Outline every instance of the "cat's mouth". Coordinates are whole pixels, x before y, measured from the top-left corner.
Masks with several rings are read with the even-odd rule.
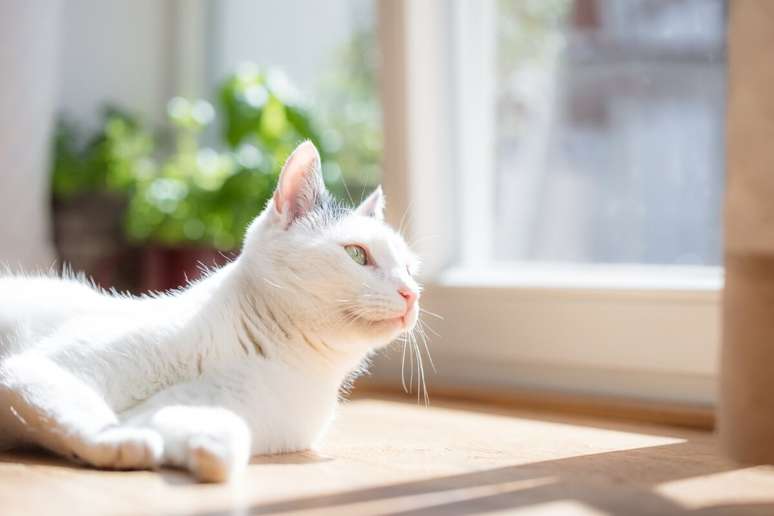
[[[395,325],[403,329],[407,329],[407,325],[409,324],[409,320],[407,315],[401,315],[403,316],[393,317],[382,321],[386,324]]]
[[[365,326],[376,328],[394,327],[399,330],[407,330],[412,323],[413,319],[411,312],[402,314],[380,314],[371,316],[360,314],[356,314],[352,312],[346,312],[345,314],[350,320],[359,322]]]
[[[416,315],[412,309],[410,311],[400,315],[391,315],[387,317],[375,319],[367,319],[363,321],[372,328],[389,329],[393,329],[397,331],[404,332],[412,330],[416,322]]]

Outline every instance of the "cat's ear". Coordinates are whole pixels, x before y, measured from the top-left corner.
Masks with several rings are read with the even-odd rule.
[[[375,218],[379,220],[383,220],[384,204],[384,197],[382,189],[380,184],[355,210],[355,213],[364,216]]]
[[[321,171],[321,162],[319,154],[313,143],[307,140],[299,145],[288,158],[282,169],[273,198],[274,209],[283,227],[287,228],[298,218],[303,216],[313,209],[326,193]]]

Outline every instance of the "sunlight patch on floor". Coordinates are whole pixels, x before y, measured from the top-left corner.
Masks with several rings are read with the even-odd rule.
[[[344,428],[358,436],[357,442],[348,442],[346,448],[324,447],[324,453],[367,456],[378,450],[381,459],[387,456],[416,458],[426,453],[428,460],[424,466],[415,460],[407,463],[426,468],[429,474],[437,462],[431,458],[441,450],[445,455],[444,468],[448,473],[449,463],[459,461],[461,468],[468,469],[473,465],[487,466],[505,461],[512,465],[562,459],[587,455],[685,443],[683,436],[663,435],[663,428],[647,433],[634,430],[631,425],[618,428],[614,425],[567,418],[563,421],[552,421],[547,418],[484,411],[442,406],[427,407],[389,401],[363,399],[347,402],[351,410],[342,413],[333,429],[329,443],[340,443],[336,433]],[[390,439],[384,439],[385,431],[390,432]]]
[[[567,500],[556,501],[536,504],[526,507],[515,509],[509,509],[505,511],[487,512],[487,516],[505,516],[503,515],[522,516],[526,515],[533,516],[607,516],[609,513],[600,510],[578,501]]]
[[[697,476],[663,483],[654,488],[655,492],[674,501],[687,509],[700,509],[728,503],[731,499],[736,504],[755,504],[772,503],[774,499],[774,466],[757,466]]]

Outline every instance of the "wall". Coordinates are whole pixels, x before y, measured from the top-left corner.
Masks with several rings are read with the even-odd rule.
[[[247,0],[221,0],[216,4],[218,8],[214,13],[213,27],[215,44],[212,50],[212,77],[219,78],[234,70],[242,62],[249,61],[268,66],[281,66],[294,84],[306,93],[310,93],[329,62],[331,51],[346,40],[351,33],[353,18],[357,13],[357,2],[342,0],[321,0],[314,2],[307,0],[286,0],[282,2]],[[369,2],[361,2],[360,7],[369,8]]]
[[[100,107],[106,102],[113,102],[130,109],[151,120],[158,120],[163,117],[164,107],[173,89],[172,45],[175,34],[170,25],[174,3],[154,0],[68,0],[62,19],[60,97],[60,109],[80,121],[93,124],[97,120]]]
[[[98,119],[100,107],[106,102],[114,102],[135,111],[153,121],[163,117],[163,109],[172,89],[171,43],[174,33],[168,26],[176,3],[151,0],[69,0],[65,3],[37,0],[4,0],[0,5],[0,72],[4,78],[0,85],[0,262],[15,268],[35,269],[49,267],[55,258],[50,242],[49,205],[49,145],[56,113],[63,112],[83,125],[93,126]]]
[[[55,108],[57,71],[57,43],[60,8],[59,2],[5,0],[0,3],[0,119],[0,264],[6,264],[12,267],[45,268],[51,264],[53,254],[48,241],[47,165],[46,150],[48,146],[52,114]]]

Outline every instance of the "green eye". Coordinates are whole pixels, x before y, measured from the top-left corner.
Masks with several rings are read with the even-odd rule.
[[[367,254],[364,248],[360,246],[356,245],[345,245],[344,248],[351,258],[358,264],[363,266],[367,264]]]

